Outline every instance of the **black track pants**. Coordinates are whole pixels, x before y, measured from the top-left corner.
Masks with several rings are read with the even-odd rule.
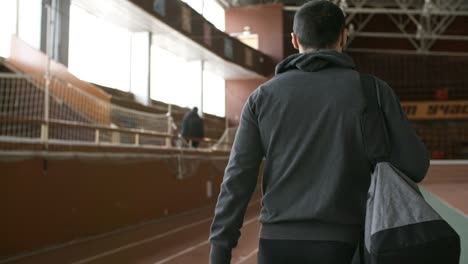
[[[356,245],[353,245],[342,242],[328,241],[293,240],[280,240],[260,239],[259,245],[258,264],[350,264],[356,249]]]

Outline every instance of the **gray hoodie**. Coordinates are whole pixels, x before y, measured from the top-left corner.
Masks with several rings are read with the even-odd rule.
[[[366,157],[360,122],[365,105],[360,83],[359,75],[351,58],[345,54],[326,50],[292,55],[277,66],[275,77],[261,86],[252,93],[244,106],[229,162],[226,169],[211,229],[210,241],[212,245],[210,260],[212,264],[230,263],[231,249],[237,245],[246,208],[256,186],[260,163],[265,159],[265,167],[262,182],[263,197],[260,218],[262,225],[260,237],[268,239],[323,240],[356,243],[364,220],[366,197],[370,181],[371,164]],[[378,80],[378,90],[386,122],[391,147],[390,160],[394,165],[418,183],[423,179],[429,166],[428,151],[415,133],[402,110],[398,99],[392,90],[385,82]]]

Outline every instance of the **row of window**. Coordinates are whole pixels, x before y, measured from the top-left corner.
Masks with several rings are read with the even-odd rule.
[[[135,42],[135,34],[127,30],[95,16],[75,5],[73,1],[70,11],[69,68],[70,72],[83,80],[125,91],[130,91],[132,79],[131,67],[142,65],[147,65],[147,56],[139,61],[132,52],[132,46]],[[203,71],[203,83],[202,79],[202,66],[200,61],[188,61],[161,48],[155,42],[151,49],[151,99],[186,107],[201,107],[202,100],[204,112],[220,116],[225,116],[225,83],[223,78],[207,71]],[[0,7],[2,14],[0,18],[0,56],[9,57],[10,36],[15,34],[35,48],[40,48],[40,33],[42,0],[1,0]],[[201,13],[216,26],[224,30],[224,10],[213,0],[184,0],[196,10]]]

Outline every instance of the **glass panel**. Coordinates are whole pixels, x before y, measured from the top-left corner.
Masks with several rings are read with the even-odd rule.
[[[202,7],[203,9],[203,16],[215,26],[219,29],[223,31],[225,30],[225,16],[224,9],[214,0],[181,0],[189,5],[196,11],[202,15]]]
[[[94,16],[72,4],[70,12],[70,33],[69,56],[69,70],[80,78],[87,81],[125,91],[129,91],[130,83],[131,39],[131,33],[127,29],[116,26],[109,22]]]
[[[11,37],[15,33],[16,27],[16,0],[2,0],[0,3],[0,57],[8,57],[10,53],[10,49]]]
[[[42,0],[19,0],[19,37],[24,41],[36,49],[40,49],[41,25]]]
[[[204,71],[204,89],[203,93],[204,99],[204,112],[210,114],[222,117],[226,116],[225,115],[225,80],[220,76],[208,71]]]
[[[201,97],[201,65],[200,61],[188,61],[174,54],[153,44],[152,51],[151,86],[151,97],[155,100],[190,108],[196,106],[200,109]]]

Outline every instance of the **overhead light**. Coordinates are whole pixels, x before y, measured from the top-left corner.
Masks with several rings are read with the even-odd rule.
[[[421,24],[418,24],[417,27],[416,38],[417,39],[421,39],[424,32],[423,28]]]
[[[250,26],[245,26],[244,25],[242,34],[245,35],[250,35],[251,34],[250,30]]]
[[[434,8],[434,5],[431,0],[425,0],[425,2],[423,6],[422,12],[422,16],[426,16],[425,17],[429,16],[432,12]]]
[[[348,7],[347,1],[345,0],[340,0],[340,4],[339,5],[340,9],[344,10],[342,11],[345,12]]]
[[[353,23],[352,23],[348,25],[348,34],[350,35],[354,34],[355,28]]]

